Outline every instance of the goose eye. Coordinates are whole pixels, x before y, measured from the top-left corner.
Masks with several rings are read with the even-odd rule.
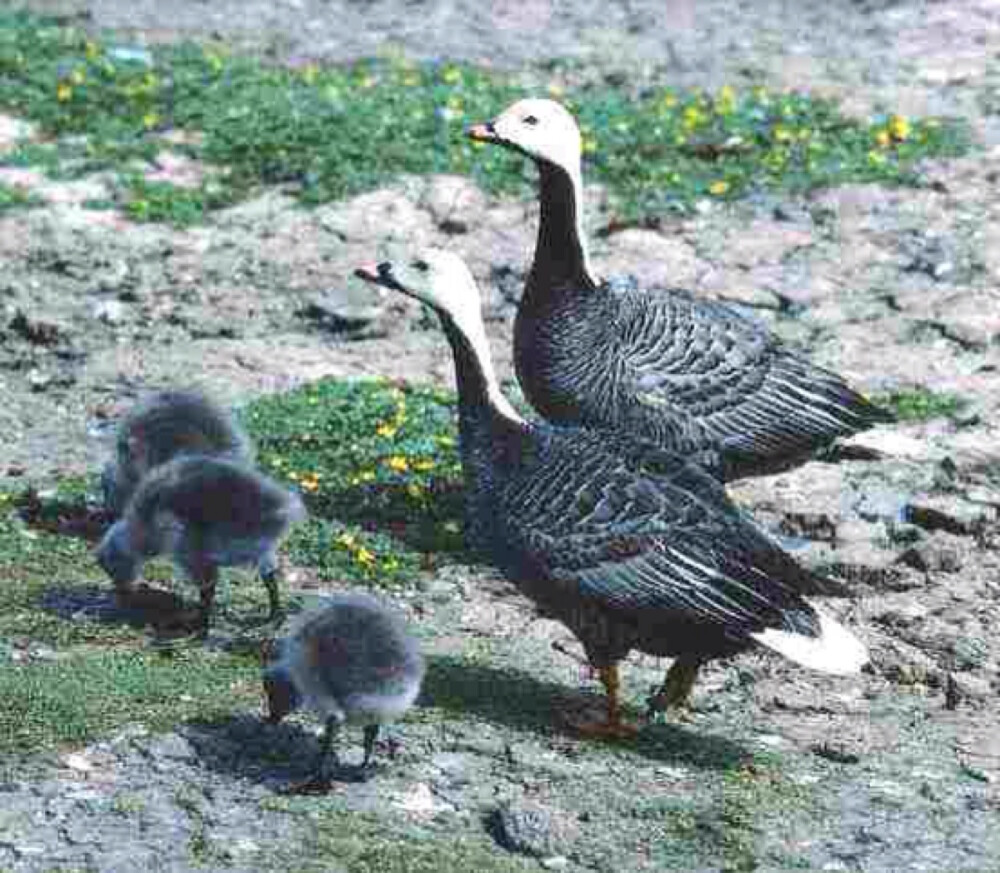
[[[535,126],[539,123],[539,119],[534,115],[528,115],[522,118],[523,123],[529,126]]]
[[[429,271],[429,265],[427,261],[418,259],[413,262],[413,266],[418,272],[425,273]]]

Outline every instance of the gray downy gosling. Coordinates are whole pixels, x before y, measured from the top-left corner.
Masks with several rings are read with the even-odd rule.
[[[228,411],[221,408],[202,392],[191,390],[165,390],[150,394],[125,415],[117,430],[114,458],[107,463],[102,473],[102,488],[105,506],[114,518],[120,517],[139,483],[150,470],[181,454],[219,455],[249,464],[253,464],[253,452],[250,440]]]
[[[97,561],[112,579],[119,594],[130,592],[146,559],[169,552],[178,567],[200,587],[200,626],[202,636],[207,636],[220,566],[256,565],[268,590],[271,620],[280,614],[275,549],[292,524],[306,518],[306,510],[300,498],[273,480],[237,462],[217,456],[183,455],[154,468],[140,483],[127,506],[123,517],[110,528],[96,550]]]
[[[397,720],[411,708],[419,693],[425,672],[425,662],[415,638],[408,631],[402,615],[371,595],[353,592],[328,596],[324,605],[299,617],[278,647],[279,656],[265,672],[263,681],[267,703],[267,722],[276,724],[302,704],[326,720],[314,777],[293,791],[328,791],[333,780],[362,781],[373,775],[375,746],[380,725]],[[364,725],[364,755],[362,763],[352,768],[341,763],[334,746],[341,727],[346,724]]]

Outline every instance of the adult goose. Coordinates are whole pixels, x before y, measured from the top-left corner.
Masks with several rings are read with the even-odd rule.
[[[583,424],[650,439],[660,446],[685,453],[704,452],[724,481],[776,472],[805,461],[816,449],[893,417],[847,386],[841,378],[793,353],[764,327],[720,303],[696,299],[682,290],[645,288],[630,279],[599,280],[589,262],[582,220],[581,139],[577,125],[568,110],[552,100],[528,99],[517,102],[491,122],[473,125],[466,131],[472,139],[516,149],[534,160],[539,170],[541,213],[535,254],[515,321],[515,366],[522,389],[534,408],[551,421]]]
[[[618,663],[631,649],[675,658],[655,703],[660,709],[685,700],[702,661],[744,650],[757,642],[815,670],[841,674],[855,672],[868,660],[865,646],[841,625],[809,604],[802,594],[824,592],[830,584],[806,572],[732,505],[719,481],[679,455],[616,434],[523,420],[501,393],[491,362],[476,284],[461,258],[433,249],[405,264],[384,263],[358,269],[360,278],[421,300],[436,310],[453,350],[458,387],[460,446],[465,482],[467,524],[473,541],[544,613],[566,624],[580,640],[607,693],[607,720],[584,729],[595,734],[620,735],[632,730],[620,720]]]

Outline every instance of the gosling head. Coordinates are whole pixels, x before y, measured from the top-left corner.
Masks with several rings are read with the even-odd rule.
[[[534,159],[548,162],[571,171],[579,167],[581,152],[581,135],[575,120],[568,110],[558,103],[549,99],[529,98],[516,102],[491,121],[470,126],[466,131],[467,136],[475,141],[493,143],[517,150]]]
[[[449,315],[461,326],[467,326],[469,322],[480,318],[480,309],[478,288],[468,267],[460,256],[444,250],[431,248],[420,251],[409,259],[363,266],[354,271],[358,277],[368,282],[403,293]]]

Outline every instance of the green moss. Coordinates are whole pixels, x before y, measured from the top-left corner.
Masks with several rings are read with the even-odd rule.
[[[315,838],[304,858],[288,859],[300,873],[309,873],[339,869],[355,873],[464,873],[471,870],[487,873],[510,873],[539,869],[536,862],[511,855],[498,847],[485,834],[454,836],[454,829],[447,821],[421,826],[408,823],[405,817],[384,818],[376,815],[331,808],[328,802],[319,808],[314,802],[290,800],[281,806],[284,811],[308,816],[314,822]]]
[[[0,673],[0,698],[5,702],[0,714],[0,755],[34,752],[66,743],[83,744],[122,724],[139,721],[153,729],[163,729],[189,718],[226,714],[257,699],[259,664],[256,660],[194,648],[173,650],[169,655],[138,651],[84,651],[60,654],[55,660],[9,665]]]
[[[922,421],[936,418],[951,417],[963,411],[968,406],[968,401],[959,395],[942,392],[936,392],[929,389],[919,387],[896,391],[875,399],[877,403],[892,409],[900,421]]]
[[[0,215],[6,212],[19,208],[25,208],[40,205],[43,201],[36,196],[28,193],[22,188],[0,183]]]
[[[0,13],[0,107],[30,119],[59,141],[55,148],[22,147],[7,162],[38,163],[59,176],[113,169],[119,174],[119,199],[132,218],[190,224],[268,184],[282,183],[309,204],[337,199],[378,186],[402,174],[471,173],[492,191],[525,191],[524,160],[497,148],[476,146],[463,137],[463,124],[491,117],[526,91],[515,81],[488,70],[457,63],[413,63],[399,58],[328,67],[278,68],[207,45],[160,46],[141,50],[117,47],[112,38],[91,35],[24,14]],[[603,85],[566,91],[562,98],[581,120],[588,175],[609,187],[615,209],[612,223],[657,221],[665,212],[689,209],[700,197],[731,199],[761,188],[798,191],[850,181],[919,182],[915,161],[926,156],[958,154],[967,146],[964,129],[937,119],[905,119],[890,113],[864,121],[843,116],[835,103],[806,94],[724,88],[716,93],[655,88],[636,95]],[[205,180],[190,188],[145,181],[142,172],[163,147],[205,163]],[[167,144],[164,133],[185,132]]]

